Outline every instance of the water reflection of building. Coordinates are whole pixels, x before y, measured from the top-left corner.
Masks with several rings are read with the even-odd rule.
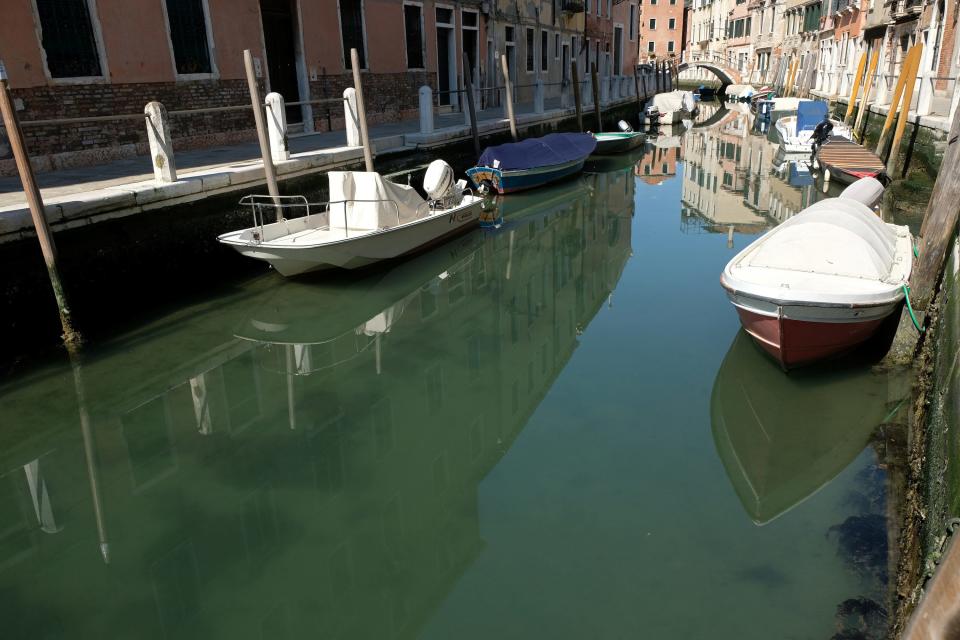
[[[750,135],[752,116],[739,110],[729,110],[716,104],[703,104],[700,121],[685,135],[683,155],[685,162],[682,202],[682,223],[686,229],[727,233],[731,227],[738,232],[756,233],[770,226],[769,212],[769,163],[773,156],[773,146],[760,136]]]
[[[682,155],[681,146],[657,146],[655,142],[646,143],[644,155],[637,161],[634,169],[635,175],[647,184],[656,185],[660,184],[677,173],[677,164],[681,161]]]
[[[9,594],[0,605],[6,635],[112,637],[122,628],[139,637],[304,637],[310,635],[412,638],[482,547],[476,487],[510,446],[566,364],[583,329],[611,295],[629,255],[634,181],[627,171],[585,177],[558,199],[542,198],[492,236],[472,234],[385,273],[343,286],[270,282],[250,301],[248,290],[232,301],[164,320],[85,365],[86,410],[94,427],[89,448],[100,474],[95,497],[102,505],[111,552],[109,566],[101,558],[77,417],[78,402],[60,370],[35,376],[31,383],[0,393],[13,446],[0,451],[0,589]],[[225,334],[235,326],[240,339]]]

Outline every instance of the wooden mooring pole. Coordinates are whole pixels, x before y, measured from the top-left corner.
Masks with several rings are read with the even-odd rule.
[[[510,79],[509,68],[507,58],[505,54],[501,54],[501,66],[504,78],[507,115],[509,120],[510,128],[513,141],[516,142],[518,138],[515,115],[514,114],[512,88],[512,83]]]
[[[864,93],[852,131],[855,140],[862,142],[862,137],[859,133],[865,114],[869,108],[869,103],[874,82],[874,76],[879,60],[879,47],[872,54],[864,82]]]
[[[866,63],[867,56],[866,52],[862,52],[857,65],[854,77],[854,81],[846,113],[844,119],[844,124],[850,125],[851,119],[855,109],[861,81]]]
[[[464,59],[464,75],[466,94],[467,105],[468,105],[471,130],[475,154],[479,158],[481,152],[478,131],[477,119],[476,115],[471,74],[466,57]]]
[[[269,196],[273,197],[276,205],[280,204],[279,193],[276,176],[269,144],[265,119],[264,106],[257,83],[252,54],[249,49],[245,49],[243,54],[246,76],[254,117],[256,130],[259,143]],[[276,206],[276,217],[277,221],[283,220],[283,211],[281,207]]]
[[[898,77],[887,114],[875,150],[876,156],[883,157],[886,145],[889,140],[892,125],[896,117],[898,106],[901,100],[905,84],[906,76],[903,72],[908,63],[912,64],[912,60],[916,50],[915,46],[909,50],[909,51],[902,64],[901,72]]]
[[[74,348],[80,344],[81,340],[80,334],[74,330],[68,301],[59,272],[57,248],[51,231],[47,222],[42,197],[36,182],[10,92],[5,66],[0,60],[0,110],[7,135],[27,201],[60,316],[64,342],[69,349]]]
[[[917,75],[922,57],[923,44],[921,40],[915,46],[917,51],[909,68],[903,71],[906,78],[899,118],[894,133],[887,162],[887,175],[892,179],[896,179],[901,167],[899,149],[909,115]],[[952,165],[942,165],[948,168]]]
[[[373,172],[374,170],[371,145],[369,135],[365,110],[365,103],[362,85],[361,74],[361,68],[357,49],[351,48],[351,61],[354,86],[356,92],[357,114],[364,153],[365,168],[367,172]]]
[[[594,106],[597,124],[597,133],[602,132],[602,112],[600,102],[600,95],[599,82],[596,62],[591,63],[591,75]]]
[[[577,125],[579,131],[583,132],[582,108],[581,87],[577,63],[573,60],[571,63],[571,75],[572,79]]]

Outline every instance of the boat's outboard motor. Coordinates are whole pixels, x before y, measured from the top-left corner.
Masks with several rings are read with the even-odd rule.
[[[645,115],[649,124],[652,125],[656,125],[660,124],[660,120],[661,116],[660,112],[657,106],[653,105],[648,105],[645,110]]]
[[[884,187],[880,181],[872,177],[864,177],[854,182],[843,190],[838,197],[842,198],[855,200],[871,208],[875,207],[880,201],[883,195]]]
[[[620,131],[626,133],[630,133],[634,131],[634,130],[630,124],[624,120],[619,120],[618,127]]]
[[[821,146],[829,139],[833,129],[833,125],[830,121],[828,114],[817,126],[812,134],[814,151]]]
[[[429,199],[439,203],[444,209],[459,205],[463,198],[463,189],[466,185],[454,182],[455,175],[451,166],[443,160],[438,159],[430,163],[425,173],[423,187]]]

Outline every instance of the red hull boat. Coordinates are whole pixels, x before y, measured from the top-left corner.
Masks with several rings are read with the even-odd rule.
[[[866,178],[847,188],[842,196],[818,202],[766,234],[741,252],[727,265],[721,277],[721,283],[738,312],[744,329],[786,369],[825,359],[846,352],[869,339],[887,317],[899,308],[912,265],[912,242],[908,229],[883,223],[869,207],[882,195],[883,185],[871,178]]]

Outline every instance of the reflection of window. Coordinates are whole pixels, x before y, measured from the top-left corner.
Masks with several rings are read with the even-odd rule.
[[[150,571],[158,613],[167,637],[176,637],[183,624],[187,622],[199,613],[201,592],[195,551],[192,542],[187,541],[178,545],[152,564]]]
[[[160,396],[130,411],[121,418],[123,436],[127,447],[134,487],[140,488],[157,481],[176,470],[177,465],[172,438],[169,431],[169,416],[164,396]]]
[[[653,41],[649,41],[648,44],[648,52],[652,53],[655,52],[655,42]]]
[[[470,444],[471,460],[474,461],[478,460],[482,454],[484,445],[483,438],[483,425],[481,417],[477,417],[470,427]]]
[[[30,534],[30,528],[26,510],[22,505],[15,476],[11,474],[0,478],[0,568],[13,564],[18,561],[26,558],[33,550],[33,544]]]
[[[434,460],[432,464],[432,474],[435,492],[438,495],[442,494],[446,488],[448,483],[448,472],[446,458],[446,453],[442,451]]]
[[[166,9],[170,36],[177,73],[182,75],[193,74],[210,74],[212,70],[207,29],[207,20],[202,0],[166,0]]]
[[[431,413],[441,409],[443,402],[443,391],[442,370],[439,365],[432,365],[426,369],[425,374],[426,393],[428,408]]]
[[[256,421],[260,416],[261,411],[258,369],[253,357],[253,352],[248,352],[224,364],[222,368],[223,381],[226,395],[228,413],[232,433],[237,433]]]
[[[452,305],[463,299],[465,295],[465,278],[462,271],[458,271],[449,275],[447,279],[447,288],[448,302]]]
[[[266,483],[247,497],[241,505],[241,526],[248,556],[252,559],[260,559],[271,553],[277,546],[279,535],[275,498],[272,485]]]
[[[434,315],[437,311],[436,295],[433,289],[429,284],[421,288],[420,297],[420,311],[421,321]]]
[[[337,418],[328,423],[325,428],[311,434],[308,439],[308,447],[313,464],[316,487],[324,492],[333,494],[342,491],[344,480],[344,468],[340,432],[340,424],[341,420]]]
[[[471,336],[467,342],[467,354],[468,366],[472,373],[476,373],[480,367],[480,354],[479,339],[475,336]]]
[[[97,38],[91,17],[94,6],[87,0],[35,0],[41,31],[41,43],[47,68],[52,78],[98,77],[103,75],[98,48]]]
[[[393,450],[395,443],[391,405],[389,397],[385,397],[373,405],[372,417],[374,440],[376,448],[377,456],[380,459]]]

